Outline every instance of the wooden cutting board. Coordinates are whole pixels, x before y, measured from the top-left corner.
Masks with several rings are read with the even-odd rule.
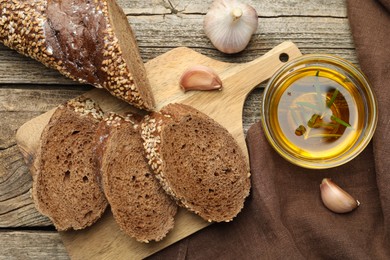
[[[169,103],[178,102],[193,106],[211,117],[225,127],[235,137],[243,151],[248,158],[242,124],[242,114],[244,102],[247,96],[253,88],[270,77],[283,63],[280,58],[283,53],[288,55],[289,60],[301,56],[299,49],[291,42],[284,42],[261,57],[247,63],[238,64],[226,63],[214,60],[185,47],[174,49],[146,63],[146,67],[158,109]],[[89,228],[79,231],[60,232],[63,241],[72,259],[139,259],[144,258],[209,225],[199,217],[192,213],[188,212],[184,209],[180,209],[176,218],[175,227],[162,242],[153,242],[146,244],[140,243],[121,232],[114,220],[109,209],[98,222]],[[223,90],[208,92],[192,91],[184,93],[179,87],[179,78],[185,69],[196,64],[200,64],[208,66],[216,70],[223,82]],[[52,110],[22,125],[16,135],[18,145],[27,163],[31,168],[41,133],[48,122],[54,110]],[[103,90],[95,89],[84,95],[97,101],[104,111],[122,112],[132,110],[131,106],[113,97]]]

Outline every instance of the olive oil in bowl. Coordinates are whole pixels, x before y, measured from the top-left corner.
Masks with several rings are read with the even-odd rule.
[[[265,133],[272,146],[286,159],[298,165],[309,168],[325,168],[334,167],[353,159],[367,145],[373,134],[376,123],[376,102],[367,82],[362,88],[362,81],[366,83],[364,76],[358,75],[345,66],[350,64],[331,56],[317,56],[309,55],[301,58],[292,65],[288,64],[278,72],[270,81],[264,93],[263,106],[263,125]]]

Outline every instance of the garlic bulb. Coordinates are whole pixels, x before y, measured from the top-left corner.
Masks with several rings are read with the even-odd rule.
[[[191,90],[221,90],[222,86],[222,82],[220,78],[214,70],[206,66],[200,65],[194,65],[186,70],[182,75],[180,79],[180,86],[185,92]]]
[[[324,178],[320,184],[321,196],[323,202],[326,207],[332,211],[336,213],[346,213],[352,211],[360,205],[360,202],[352,197],[352,196],[342,189],[332,181],[328,178]]]
[[[215,47],[222,52],[231,54],[232,53],[236,53],[242,51],[248,44],[253,34],[256,30],[258,25],[258,18],[256,10],[252,7],[250,5],[241,3],[236,0],[215,0],[212,4],[204,19],[204,30],[206,35]]]

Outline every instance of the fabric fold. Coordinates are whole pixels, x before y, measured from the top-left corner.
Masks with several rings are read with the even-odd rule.
[[[371,83],[378,102],[378,109],[379,113],[377,129],[373,140],[377,181],[377,185],[380,193],[380,199],[383,210],[385,226],[386,226],[386,240],[390,246],[390,172],[389,174],[390,165],[390,86],[390,0],[371,1],[361,0],[349,0],[347,3],[349,21],[358,57],[359,64]]]

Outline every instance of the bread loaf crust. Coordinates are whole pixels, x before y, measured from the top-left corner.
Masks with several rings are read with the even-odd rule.
[[[16,0],[0,0],[0,42],[22,54],[32,57],[47,66],[56,69],[64,75],[82,83],[88,83],[100,88],[105,88],[113,95],[141,109],[152,110],[155,106],[151,89],[135,38],[124,13],[114,0],[32,0],[28,1]],[[116,33],[117,27],[120,33]]]
[[[95,136],[95,131],[99,122],[103,118],[103,113],[100,109],[92,100],[80,97],[58,107],[42,133],[39,146],[34,163],[36,171],[33,175],[33,199],[38,210],[44,215],[48,216],[59,231],[71,229],[82,229],[96,222],[104,212],[108,204],[96,176],[98,172],[94,164],[94,153],[92,147]]]
[[[144,147],[147,153],[147,159],[166,192],[176,199],[179,205],[183,206],[199,215],[207,221],[212,222],[230,221],[240,212],[243,207],[245,199],[249,194],[250,186],[250,175],[247,161],[234,138],[228,131],[208,116],[189,106],[181,104],[170,104],[149,116],[145,117],[142,124],[142,137],[144,141]]]

